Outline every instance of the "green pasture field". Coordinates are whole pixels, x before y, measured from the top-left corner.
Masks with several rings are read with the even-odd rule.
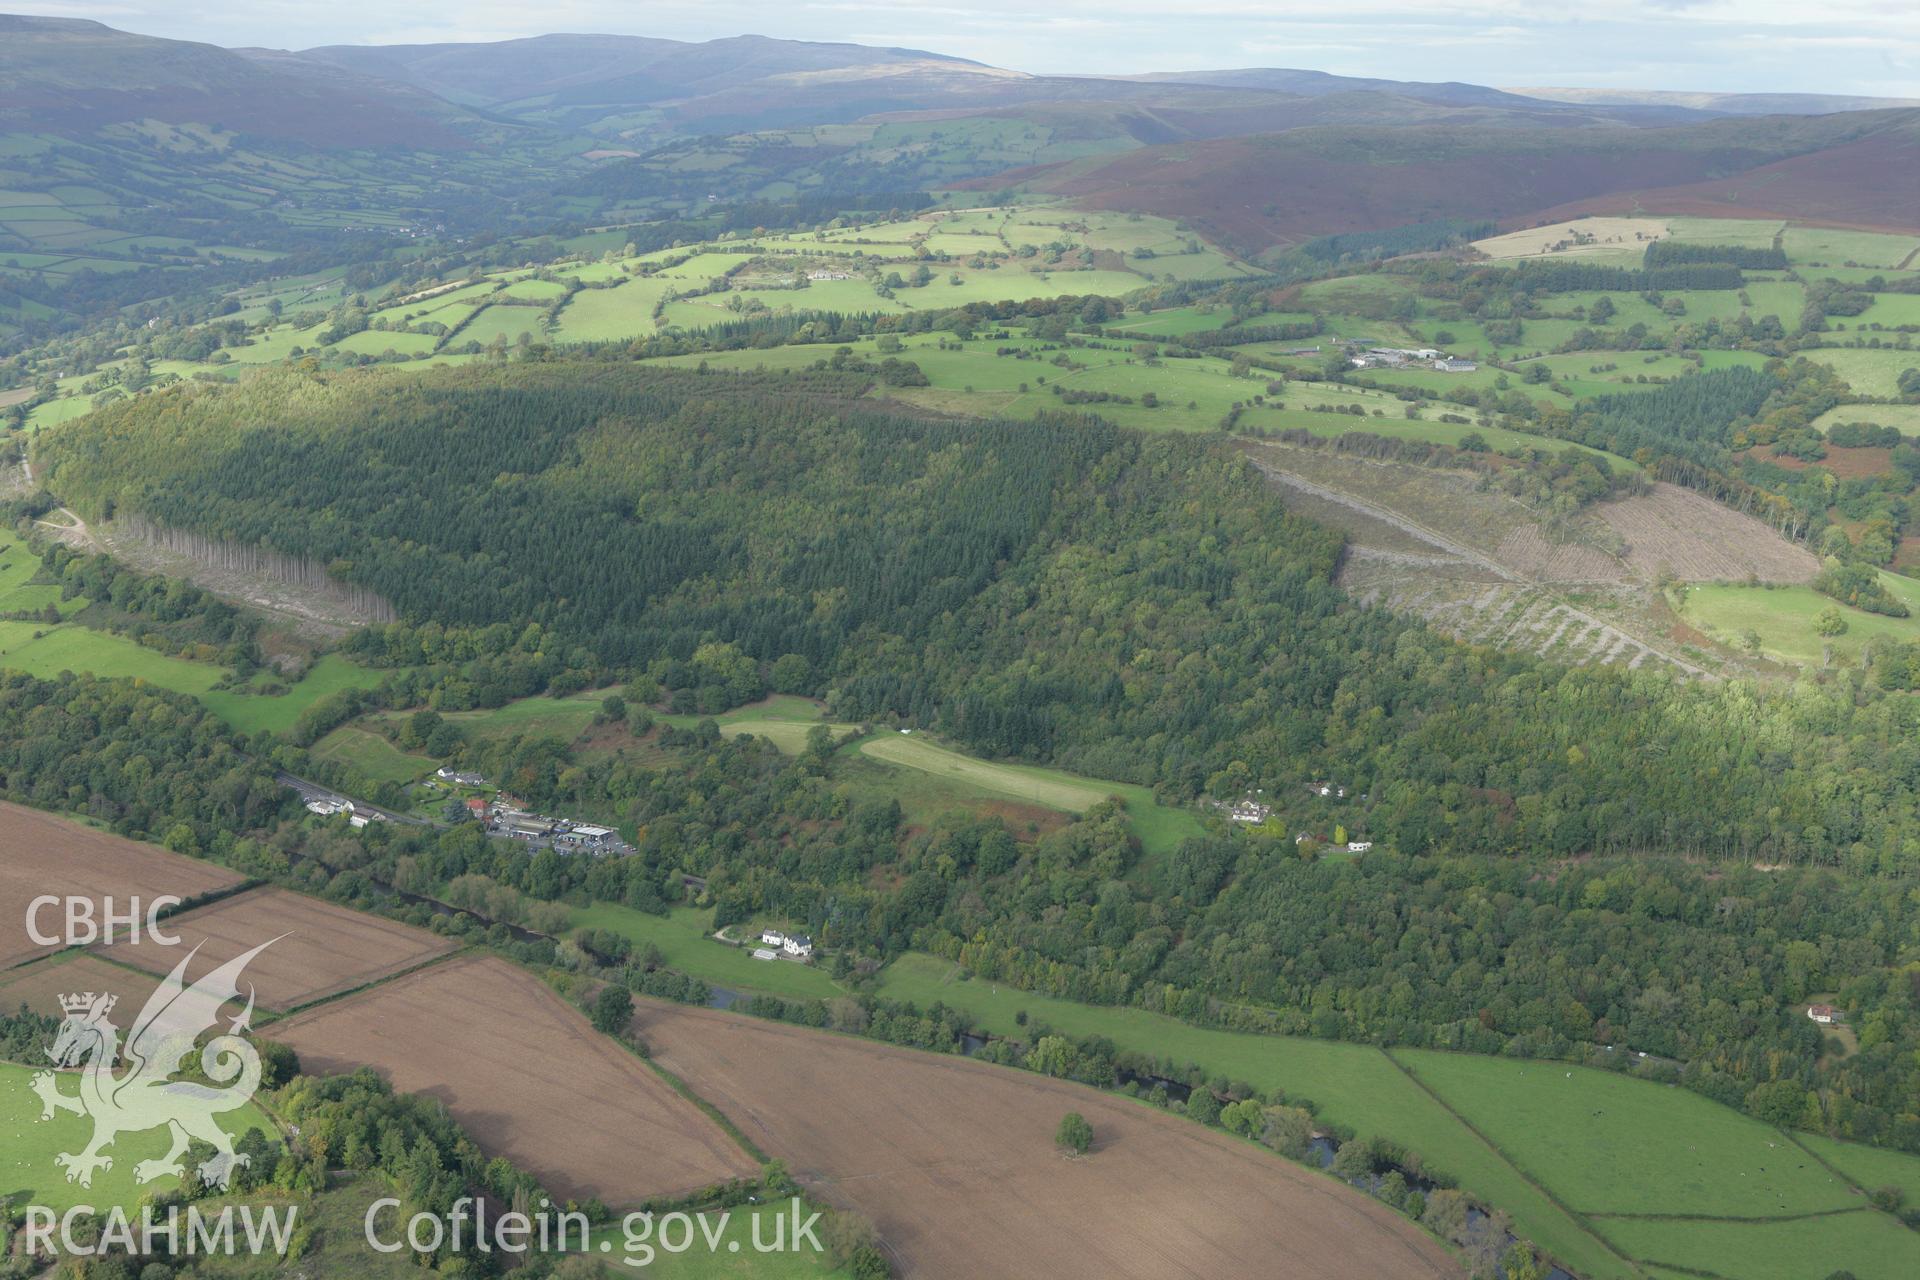
[[[1708,218],[1675,217],[1667,219],[1668,229],[1667,238],[1682,242],[1764,248],[1770,247],[1785,224],[1775,219]]]
[[[62,1213],[77,1205],[92,1205],[103,1212],[110,1207],[133,1208],[150,1190],[179,1186],[177,1177],[142,1185],[135,1182],[136,1164],[164,1157],[171,1142],[164,1128],[120,1135],[104,1153],[113,1158],[113,1168],[95,1170],[90,1189],[65,1181],[65,1172],[53,1159],[58,1153],[80,1153],[91,1139],[94,1124],[89,1118],[60,1110],[51,1120],[40,1121],[42,1105],[30,1082],[40,1068],[0,1061],[0,1133],[7,1136],[0,1159],[0,1197],[9,1200],[16,1212],[35,1204]],[[277,1140],[278,1130],[258,1108],[251,1105],[219,1117],[222,1129],[237,1138],[253,1127]],[[61,1092],[74,1095],[80,1075],[65,1071],[58,1076]],[[127,1010],[124,1015],[130,1019],[137,1010]]]
[[[84,596],[62,601],[60,585],[50,583],[30,583],[41,567],[39,557],[11,531],[0,530],[0,613],[43,610],[50,604],[54,606],[67,618],[90,603]]]
[[[1682,1214],[1709,1217],[1767,1217],[1859,1207],[1859,1193],[1775,1129],[1685,1089],[1549,1061],[1530,1061],[1417,1050],[1393,1050],[1391,1055],[1491,1141],[1518,1167],[1553,1189],[1560,1199],[1582,1214]]]
[[[829,998],[842,993],[825,970],[817,965],[784,960],[762,961],[753,959],[751,947],[734,947],[714,939],[713,911],[709,908],[677,907],[664,917],[609,903],[597,903],[573,911],[569,927],[605,930],[640,946],[651,945],[659,949],[669,967],[731,990],[764,992],[794,998]]]
[[[1198,817],[1188,810],[1159,804],[1148,787],[1083,778],[1058,770],[1037,766],[989,762],[937,745],[920,734],[883,733],[858,745],[860,754],[900,767],[958,781],[993,794],[1070,813],[1080,813],[1114,795],[1124,800],[1132,827],[1148,855],[1167,852],[1183,840],[1203,833]]]
[[[1763,587],[1701,583],[1685,586],[1678,597],[1677,609],[1687,620],[1724,643],[1736,645],[1748,629],[1760,634],[1763,653],[1800,666],[1821,662],[1824,646],[1857,662],[1868,641],[1877,638],[1899,641],[1920,640],[1920,581],[1882,571],[1880,578],[1892,594],[1906,602],[1912,612],[1908,618],[1895,618],[1851,608],[1805,586]],[[1814,618],[1828,607],[1838,607],[1848,624],[1848,630],[1838,637],[1821,637],[1813,630]]]
[[[483,741],[503,740],[518,734],[550,736],[570,742],[584,732],[598,713],[605,698],[613,690],[604,690],[563,698],[538,696],[517,700],[495,709],[444,713],[443,718],[470,736]],[[408,713],[389,713],[390,717]]]
[[[556,301],[566,293],[566,286],[557,282],[524,277],[509,284],[501,291],[501,296],[526,299],[548,303]]]
[[[1826,412],[1812,424],[1824,433],[1837,423],[1865,422],[1883,426],[1892,426],[1910,436],[1920,437],[1920,405],[1894,404],[1863,404],[1852,403],[1840,405]]]
[[[654,332],[653,308],[670,287],[663,280],[637,279],[610,289],[586,289],[576,293],[561,312],[555,336],[561,342],[587,342],[635,337]]]
[[[77,395],[73,395],[52,400],[37,406],[29,413],[28,428],[30,432],[41,430],[75,419],[91,411],[92,405],[89,398]]]
[[[125,637],[69,623],[52,626],[34,622],[0,621],[0,665],[42,678],[54,678],[64,670],[110,678],[130,678],[203,699],[227,673],[215,665],[166,656]]]
[[[1141,313],[1133,313],[1126,319],[1107,328],[1113,336],[1137,336],[1144,339],[1185,337],[1192,334],[1220,330],[1232,317],[1232,311],[1224,307],[1191,306]],[[1256,323],[1270,322],[1273,317],[1262,317]]]
[[[358,727],[343,726],[334,730],[313,745],[312,754],[319,759],[348,765],[372,781],[411,782],[433,771],[438,766],[434,760],[402,751],[380,735]]]
[[[711,717],[694,714],[669,714],[656,717],[680,728],[688,728],[707,718],[714,719],[724,737],[752,735],[768,739],[782,752],[795,755],[805,748],[808,737],[814,728],[824,725],[838,738],[858,730],[856,725],[824,721],[820,705],[808,699],[791,695],[774,695],[761,701]]]
[[[1364,312],[1380,305],[1391,305],[1415,294],[1414,284],[1398,275],[1365,274],[1314,281],[1301,287],[1300,298],[1321,311]],[[1385,320],[1375,322],[1385,325]]]
[[[882,298],[863,277],[811,282],[804,288],[752,288],[738,287],[727,292],[688,300],[692,304],[704,306],[718,313],[708,324],[739,318],[740,314],[727,305],[729,301],[758,302],[769,310],[819,311],[852,314],[867,312],[897,313],[915,306],[915,300],[927,290],[909,288],[898,290],[895,299]]]
[[[880,994],[926,1007],[937,1001],[966,1013],[982,1031],[1030,1038],[1039,1025],[1077,1037],[1106,1036],[1122,1049],[1193,1063],[1266,1091],[1281,1089],[1315,1103],[1323,1120],[1350,1126],[1363,1137],[1384,1137],[1417,1151],[1433,1166],[1457,1178],[1464,1188],[1513,1214],[1517,1230],[1589,1278],[1623,1280],[1633,1272],[1593,1236],[1420,1087],[1380,1049],[1340,1042],[1203,1029],[1137,1008],[1084,1005],[967,977],[952,964],[928,955],[909,952],[882,970]],[[1016,1015],[1027,1013],[1024,1027]]]
[[[485,346],[502,337],[510,346],[517,344],[523,334],[536,342],[547,340],[548,335],[544,322],[545,312],[538,307],[489,305],[455,335],[449,339],[450,345],[459,346],[476,340]]]
[[[1802,350],[1799,354],[1810,360],[1830,366],[1859,394],[1878,397],[1894,398],[1898,396],[1897,379],[1903,371],[1920,367],[1920,351],[1885,348],[1822,347]]]
[[[1873,304],[1859,315],[1834,321],[1835,329],[1843,324],[1850,330],[1883,326],[1889,328],[1920,325],[1920,295],[1893,293],[1876,294]]]
[[[1904,1280],[1920,1273],[1920,1235],[1885,1214],[1862,1209],[1829,1216],[1759,1223],[1693,1220],[1605,1220],[1599,1224],[1620,1249],[1649,1264],[1669,1264],[1657,1274],[1690,1280],[1814,1280],[1848,1271],[1859,1280]]]
[[[1920,1159],[1908,1153],[1835,1140],[1819,1135],[1794,1133],[1794,1139],[1820,1159],[1837,1169],[1850,1180],[1867,1191],[1894,1186],[1904,1192],[1906,1207],[1920,1207]]]
[[[1251,270],[1215,251],[1203,250],[1198,253],[1161,253],[1149,258],[1130,254],[1127,259],[1130,268],[1149,280],[1196,281],[1232,280],[1252,274]]]
[[[571,264],[554,268],[558,274],[587,283],[593,283],[624,279],[626,275],[623,262],[601,261]]]
[[[260,334],[254,334],[247,346],[226,349],[232,363],[238,365],[258,365],[278,362],[291,356],[294,348],[299,347],[303,352],[314,350],[327,325],[321,324],[303,328],[296,328],[290,325],[281,326]]]
[[[1335,414],[1311,414],[1290,409],[1278,412],[1255,409],[1241,418],[1241,426],[1301,427],[1325,439],[1364,431],[1393,438],[1456,446],[1467,434],[1477,434],[1495,451],[1538,449],[1552,455],[1568,450],[1590,454],[1603,459],[1616,473],[1640,470],[1633,460],[1570,442],[1509,430],[1502,427],[1449,423],[1423,419],[1411,421],[1403,417],[1364,418]]]
[[[1820,228],[1788,227],[1781,242],[1790,260],[1796,264],[1818,264],[1841,266],[1849,263],[1863,267],[1894,268],[1906,266],[1920,248],[1920,237]]]
[[[1568,407],[1572,402],[1570,398],[1544,385],[1528,385],[1498,369],[1483,366],[1473,371],[1452,373],[1426,368],[1354,370],[1350,377],[1358,382],[1423,391],[1437,396],[1464,387],[1482,390],[1495,389],[1503,375],[1507,378],[1510,390],[1516,390],[1539,403]]]
[[[323,655],[285,695],[266,695],[237,690],[214,690],[196,695],[210,710],[247,735],[264,730],[279,734],[291,729],[298,717],[315,703],[332,694],[348,688],[372,688],[384,679],[384,673],[360,665],[339,654]]]
[[[382,355],[391,350],[403,355],[433,352],[440,340],[436,335],[418,333],[385,331],[369,329],[348,336],[334,345],[331,350],[374,356]]]

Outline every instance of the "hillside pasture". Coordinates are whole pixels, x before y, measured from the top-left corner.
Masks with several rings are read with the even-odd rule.
[[[292,728],[301,715],[315,703],[332,694],[351,688],[372,688],[386,677],[386,672],[361,666],[339,653],[323,655],[285,694],[256,693],[246,688],[212,689],[194,694],[208,708],[244,734],[268,731],[281,734]]]
[[[1249,1259],[1295,1280],[1372,1275],[1451,1278],[1460,1272],[1445,1250],[1402,1217],[1348,1188],[1221,1132],[1065,1081],[734,1015],[642,1000],[633,1025],[659,1061],[727,1115],[812,1191],[872,1219],[901,1273],[923,1278],[1042,1274],[1204,1278],[1244,1273]],[[1070,1160],[1053,1147],[1052,1132],[1069,1109],[1085,1114],[1095,1131],[1092,1155]]]
[[[100,950],[106,958],[157,974],[167,974],[191,952],[195,953],[186,978],[191,982],[250,949],[269,944],[246,968],[245,982],[256,989],[262,1007],[283,1012],[376,982],[453,951],[458,945],[450,939],[283,889],[271,887],[256,889],[186,913],[169,923],[169,932],[180,938],[178,946],[165,946],[143,938],[139,944],[120,942]]]
[[[467,957],[439,964],[276,1024],[275,1037],[293,1047],[309,1072],[332,1073],[371,1065],[401,1092],[424,1093],[443,1102],[485,1153],[506,1156],[534,1174],[555,1198],[597,1197],[610,1206],[629,1207],[652,1196],[679,1196],[730,1177],[753,1177],[759,1169],[727,1134],[634,1055],[600,1034],[537,978],[495,957]]]
[[[316,759],[347,765],[369,780],[409,783],[437,768],[435,760],[401,751],[380,734],[348,724],[334,730],[314,744],[310,751]]]
[[[1692,584],[1678,595],[1678,608],[1685,620],[1726,644],[1738,644],[1749,631],[1759,636],[1762,652],[1793,665],[1818,665],[1828,651],[1858,662],[1866,645],[1875,638],[1905,643],[1920,640],[1920,581],[1884,572],[1879,577],[1892,594],[1906,601],[1912,614],[1902,619],[1851,608],[1805,586],[1769,588],[1717,583]],[[1838,609],[1848,625],[1844,635],[1821,637],[1814,629],[1814,617],[1830,607]]]
[[[1834,1140],[1820,1135],[1795,1133],[1794,1140],[1860,1187],[1869,1191],[1886,1187],[1896,1187],[1904,1193],[1906,1207],[1920,1206],[1920,1157],[1905,1152]]]
[[[1804,350],[1800,354],[1810,360],[1830,366],[1860,395],[1893,399],[1898,397],[1898,378],[1903,371],[1920,367],[1920,352],[1883,347],[1824,347]]]
[[[61,948],[35,943],[26,929],[29,904],[38,897],[85,897],[98,902],[110,896],[123,912],[136,897],[145,902],[166,894],[189,901],[236,886],[242,878],[225,869],[16,804],[0,802],[0,969]],[[59,933],[63,930],[53,911],[44,911],[39,922],[42,935]]]
[[[1906,266],[1920,248],[1920,237],[1816,227],[1789,227],[1783,232],[1782,243],[1790,261],[1798,265],[1823,266],[1856,266],[1874,268],[1894,268]]]
[[[1684,1214],[1705,1217],[1770,1217],[1857,1208],[1862,1204],[1858,1191],[1773,1128],[1688,1090],[1550,1061],[1527,1061],[1418,1050],[1393,1050],[1392,1056],[1498,1147],[1520,1169],[1552,1187],[1560,1199],[1584,1215]]]
[[[1645,244],[1665,237],[1669,232],[1667,220],[1651,218],[1595,217],[1574,219],[1511,232],[1473,242],[1472,248],[1497,261],[1550,256],[1606,260],[1644,256]]]
[[[610,289],[585,289],[576,293],[561,312],[554,337],[560,342],[586,342],[614,340],[639,336],[654,332],[653,308],[668,290],[665,282],[638,278]]]

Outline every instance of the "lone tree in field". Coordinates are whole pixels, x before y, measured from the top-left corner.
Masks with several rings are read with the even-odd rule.
[[[1063,1118],[1056,1133],[1056,1142],[1059,1147],[1073,1155],[1083,1155],[1089,1150],[1093,1135],[1090,1123],[1079,1112],[1069,1112]]]
[[[632,1016],[633,1008],[632,996],[628,989],[617,984],[611,984],[603,990],[595,1000],[591,1012],[591,1022],[597,1030],[610,1035],[619,1035],[624,1033]]]

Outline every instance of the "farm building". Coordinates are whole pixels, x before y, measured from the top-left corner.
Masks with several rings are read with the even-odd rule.
[[[484,786],[486,781],[482,775],[472,772],[456,771],[448,767],[442,767],[436,770],[435,776],[440,780],[466,786]]]
[[[1807,1011],[1807,1016],[1816,1023],[1827,1024],[1834,1023],[1837,1019],[1837,1011],[1833,1006],[1825,1004],[1810,1004]]]
[[[775,951],[768,948],[756,948],[752,953],[752,958],[756,960],[770,961],[777,959],[777,955]]]
[[[1471,360],[1449,357],[1434,360],[1433,366],[1437,371],[1446,372],[1472,372],[1477,370],[1477,363]]]
[[[1350,853],[1360,853],[1368,851],[1373,847],[1372,841],[1353,841],[1346,844],[1346,851]]]
[[[781,931],[769,928],[762,931],[761,940],[765,945],[778,948],[784,945],[786,941],[786,935]]]
[[[1271,816],[1272,811],[1270,806],[1248,799],[1237,803],[1228,810],[1228,817],[1230,821],[1250,824],[1264,822]]]
[[[802,934],[795,934],[786,936],[782,948],[787,955],[801,959],[809,958],[812,953],[813,945],[809,936]]]

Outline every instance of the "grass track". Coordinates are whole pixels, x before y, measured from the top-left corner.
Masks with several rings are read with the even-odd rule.
[[[883,734],[860,745],[862,754],[889,764],[963,782],[986,792],[1071,813],[1079,813],[1115,795],[1124,801],[1134,829],[1148,854],[1165,852],[1187,837],[1202,834],[1198,817],[1188,811],[1160,804],[1146,787],[1086,778],[1044,767],[984,761],[946,748],[917,735]]]

